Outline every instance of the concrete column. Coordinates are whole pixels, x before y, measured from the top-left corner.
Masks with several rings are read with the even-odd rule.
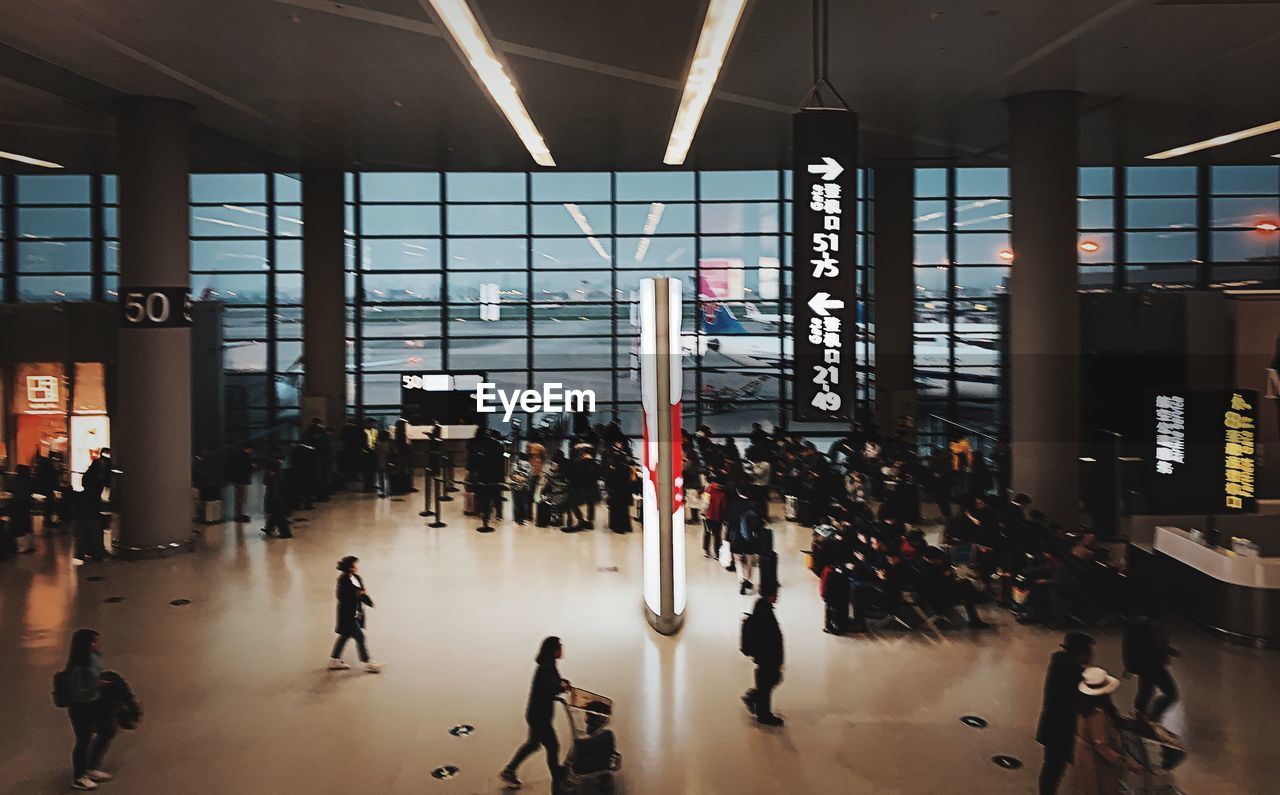
[[[115,484],[120,512],[117,542],[122,553],[189,540],[192,535],[193,503],[191,489],[192,450],[191,335],[189,326],[120,328],[118,347],[117,396],[113,420],[112,444],[115,467],[122,471]],[[118,122],[118,181],[120,260],[119,295],[151,288],[190,290],[188,105],[175,100],[132,96],[122,101]],[[182,306],[173,306],[173,313],[182,313]]]
[[[344,177],[340,171],[308,171],[303,174],[302,207],[304,224],[303,239],[303,359],[305,384],[302,417],[304,425],[314,416],[320,416],[328,427],[341,429],[346,407],[346,385],[344,239]]]
[[[1079,522],[1079,332],[1077,242],[1077,93],[1069,91],[1043,91],[1016,95],[1008,99],[1011,148],[1012,243],[1014,260],[1011,267],[1009,349],[1010,355],[1012,490],[1027,493],[1049,518],[1072,530]]]
[[[915,419],[917,400],[914,376],[913,347],[914,295],[914,239],[913,218],[914,174],[910,165],[877,166],[873,172],[874,298],[876,403],[876,422],[884,433],[892,432],[903,416]]]

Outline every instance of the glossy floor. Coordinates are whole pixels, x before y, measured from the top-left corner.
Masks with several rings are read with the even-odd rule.
[[[523,738],[523,708],[537,644],[548,633],[564,637],[563,676],[616,700],[615,727],[624,761],[616,788],[627,793],[1021,793],[1033,791],[1040,750],[1032,738],[1045,662],[1059,640],[1057,634],[1015,625],[1002,613],[986,611],[996,630],[841,639],[822,634],[816,579],[801,567],[807,532],[779,527],[783,592],[778,607],[787,647],[786,677],[775,697],[787,726],[775,731],[754,726],[737,700],[752,672],[737,650],[738,618],[752,600],[738,596],[734,577],[698,555],[690,533],[688,622],[678,638],[660,638],[647,627],[639,607],[639,537],[503,526],[495,534],[477,534],[452,502],[446,529],[425,529],[416,497],[399,502],[349,494],[309,513],[292,540],[263,539],[256,523],[210,528],[196,553],[163,560],[70,567],[64,538],[41,539],[38,554],[0,564],[0,677],[5,694],[0,733],[0,792],[57,793],[68,787],[69,726],[49,700],[50,673],[61,666],[70,631],[84,625],[102,631],[106,665],[125,674],[147,707],[142,729],[119,735],[106,766],[117,778],[102,789],[122,793],[496,793],[496,773]],[[1171,716],[1193,748],[1178,781],[1190,793],[1272,792],[1280,770],[1274,744],[1280,705],[1280,656],[1223,645],[1179,624],[1175,640],[1185,653],[1175,670],[1185,698]],[[333,630],[334,562],[356,553],[377,606],[369,618],[370,648],[387,667],[381,675],[324,670]],[[550,778],[539,754],[523,766],[527,791],[548,791]],[[1107,668],[1119,666],[1117,633],[1103,632],[1099,659]],[[989,760],[1000,753],[1021,758],[1024,768],[1004,771]],[[438,782],[430,773],[444,764],[459,767],[457,778]],[[972,713],[989,721],[987,729],[968,729],[959,718]],[[476,727],[470,737],[449,736],[457,723]],[[1126,708],[1134,689],[1128,681],[1116,699]]]

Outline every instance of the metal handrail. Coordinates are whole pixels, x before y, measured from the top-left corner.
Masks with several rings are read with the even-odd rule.
[[[1000,440],[998,438],[969,427],[952,419],[935,414],[927,414],[926,416],[958,429],[964,432],[989,441],[998,445]]]

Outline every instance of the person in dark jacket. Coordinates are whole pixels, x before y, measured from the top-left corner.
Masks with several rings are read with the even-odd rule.
[[[51,452],[49,456],[37,454],[34,470],[33,493],[44,496],[43,511],[43,528],[57,527],[59,523],[56,518],[55,510],[58,504],[58,496],[61,474],[59,463]]]
[[[111,472],[111,449],[104,446],[82,475],[82,490],[91,497],[95,504],[96,510],[101,511],[103,492],[110,486]]]
[[[99,632],[86,628],[78,630],[73,634],[65,670],[67,677],[66,692],[69,718],[76,738],[72,753],[73,771],[73,788],[79,790],[95,790],[100,782],[108,781],[113,777],[101,769],[103,758],[116,732],[116,722],[100,692],[104,683]]]
[[[551,774],[554,788],[562,781],[564,771],[559,762],[559,745],[553,724],[555,700],[560,693],[568,689],[570,683],[560,677],[556,662],[563,656],[563,647],[558,637],[550,636],[543,640],[535,661],[537,665],[532,681],[525,716],[529,731],[527,740],[520,747],[500,774],[500,779],[509,787],[518,788],[522,785],[517,775],[517,770],[521,763],[541,746],[546,750],[548,768]]]
[[[30,554],[35,552],[35,546],[32,517],[34,487],[30,467],[26,465],[19,465],[15,469],[14,475],[11,479],[8,487],[11,496],[8,501],[9,531],[14,539],[19,553]]]
[[[231,453],[226,466],[226,480],[232,484],[234,497],[234,512],[233,516],[235,522],[246,522],[250,520],[250,516],[246,512],[246,502],[248,486],[251,482],[256,465],[254,461],[253,446],[250,442],[245,442],[240,449]]]
[[[741,699],[760,724],[770,726],[783,726],[783,719],[772,713],[772,691],[781,682],[784,659],[783,637],[773,607],[777,600],[777,589],[775,585],[767,584],[762,586],[751,617],[752,627],[752,656],[755,664],[754,687],[745,692]]]
[[[292,500],[287,483],[282,475],[277,461],[273,461],[268,464],[264,477],[264,499],[263,508],[265,516],[265,525],[260,532],[268,536],[277,531],[281,538],[291,538],[292,534],[289,524]]]
[[[1138,677],[1138,686],[1134,704],[1135,713],[1155,723],[1159,722],[1164,712],[1178,700],[1178,690],[1169,670],[1170,657],[1177,656],[1177,651],[1169,643],[1167,630],[1161,617],[1162,609],[1159,604],[1149,604],[1140,608],[1138,620],[1134,621],[1126,630],[1122,646],[1122,651],[1125,669]],[[1155,688],[1159,690],[1161,694],[1152,705],[1151,700]]]
[[[1077,724],[1077,694],[1084,670],[1092,661],[1095,641],[1091,636],[1077,631],[1065,634],[1060,650],[1052,655],[1044,683],[1043,702],[1035,740],[1044,747],[1044,760],[1039,776],[1039,795],[1052,795],[1056,793],[1067,767],[1072,762]]]
[[[589,448],[580,447],[572,453],[568,467],[568,496],[566,522],[565,530],[590,530],[594,528],[595,510],[596,503],[599,499],[600,466]]]
[[[634,499],[635,469],[631,457],[625,450],[622,440],[618,440],[606,457],[604,469],[609,529],[615,533],[628,533],[632,531],[630,514]]]
[[[333,648],[328,666],[329,670],[342,670],[351,667],[341,659],[347,640],[352,638],[356,641],[359,658],[368,673],[378,673],[382,668],[381,664],[371,661],[365,641],[364,629],[365,621],[365,607],[374,607],[374,603],[367,593],[362,579],[358,573],[358,557],[347,556],[339,561],[337,568],[341,573],[337,581],[336,593],[337,601],[337,615],[335,631],[338,636]]]
[[[490,517],[495,514],[501,519],[502,485],[506,478],[506,464],[505,453],[498,432],[494,430],[486,431],[478,431],[475,445],[470,458],[473,475],[473,484],[476,502],[476,513],[481,515],[483,526],[488,526]]]
[[[290,448],[287,475],[292,497],[296,503],[294,507],[304,510],[312,510],[316,475],[316,451],[312,446],[304,441],[298,441]]]

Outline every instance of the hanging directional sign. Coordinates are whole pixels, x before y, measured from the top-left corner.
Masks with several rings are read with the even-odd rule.
[[[843,422],[851,418],[855,383],[856,324],[857,186],[858,114],[842,109],[807,109],[795,114],[792,175],[793,197],[792,304],[793,318],[793,415],[796,422]]]

